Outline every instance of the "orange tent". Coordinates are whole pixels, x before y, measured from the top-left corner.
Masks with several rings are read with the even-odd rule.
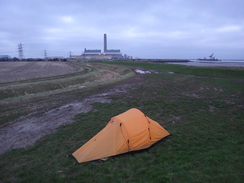
[[[125,153],[131,151],[139,150],[147,148],[161,139],[169,135],[169,133],[161,126],[156,122],[145,115],[140,110],[133,108],[123,113],[111,118],[111,119],[103,129],[86,143],[78,149],[72,154],[76,159],[80,163],[100,159],[119,154]]]

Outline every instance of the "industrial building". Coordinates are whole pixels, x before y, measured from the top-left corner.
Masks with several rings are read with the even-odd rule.
[[[104,52],[100,52],[102,51],[98,49],[94,49],[90,50],[85,48],[84,53],[83,51],[82,58],[85,59],[118,59],[123,58],[122,54],[119,49],[107,49],[107,36],[108,35],[104,34]]]

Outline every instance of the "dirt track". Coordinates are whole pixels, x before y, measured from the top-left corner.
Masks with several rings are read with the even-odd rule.
[[[104,92],[95,94],[88,97],[80,101],[72,102],[46,112],[44,114],[26,119],[20,119],[2,127],[0,130],[0,154],[12,149],[18,148],[22,148],[33,144],[42,137],[48,134],[55,132],[59,126],[67,124],[72,123],[75,115],[79,113],[84,113],[88,112],[92,110],[92,104],[95,102],[108,103],[112,100],[110,98],[113,96],[123,94],[127,92],[127,90],[133,88],[133,86],[140,84],[142,81],[142,77],[138,75],[129,81],[125,83],[112,88]]]
[[[79,113],[88,112],[92,109],[92,103],[97,102],[105,103],[111,100],[101,94],[91,96],[82,101],[77,102],[73,103],[67,104],[44,113],[44,114],[27,119],[15,121],[8,125],[0,129],[0,154],[8,150],[16,148],[21,148],[32,144],[39,139],[45,135],[52,133],[61,125],[63,125],[71,123],[74,116]]]
[[[77,72],[82,70],[82,68],[71,64],[68,62],[0,62],[0,83],[4,82],[8,82],[22,80],[37,78],[43,77],[47,77],[66,74],[73,73]]]
[[[42,137],[48,134],[55,132],[59,126],[71,123],[76,114],[88,112],[92,110],[92,105],[94,102],[107,103],[111,101],[112,96],[125,93],[130,88],[141,81],[141,77],[138,75],[125,83],[98,93],[94,95],[91,95],[85,98],[77,99],[70,99],[65,102],[60,103],[59,107],[51,108],[45,112],[38,113],[39,109],[38,106],[42,103],[33,103],[35,107],[30,109],[27,116],[23,116],[18,119],[5,124],[0,129],[0,154],[12,149],[25,147],[33,144]],[[26,62],[17,62],[13,63],[0,63],[6,66],[1,67],[1,74],[5,77],[1,77],[1,82],[9,83],[5,81],[8,81],[12,82],[21,79],[30,79],[34,77],[48,77],[55,74],[65,74],[75,72],[79,72],[84,68],[72,64],[61,62],[32,62],[30,63]],[[120,74],[106,67],[96,80],[93,82],[103,82],[113,78],[120,77]],[[52,100],[60,100],[60,98],[52,98]],[[67,98],[66,93],[63,97]],[[93,74],[98,74],[98,71]]]

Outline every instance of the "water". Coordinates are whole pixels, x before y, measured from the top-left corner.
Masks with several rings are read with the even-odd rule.
[[[222,59],[223,62],[244,62],[244,59]]]
[[[190,66],[207,67],[244,67],[244,60],[239,60],[225,59],[227,60],[219,61],[205,61],[193,60],[190,62],[174,62],[174,63],[172,62],[171,64],[177,64]]]

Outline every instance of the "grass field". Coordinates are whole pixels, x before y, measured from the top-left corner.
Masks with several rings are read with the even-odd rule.
[[[220,68],[202,68],[163,64],[117,62],[120,64],[157,70],[158,73],[134,76],[137,77],[124,82],[135,84],[126,94],[114,96],[111,103],[95,103],[91,112],[78,114],[74,123],[60,127],[56,133],[46,136],[33,145],[26,148],[13,150],[0,156],[0,182],[139,182],[170,182],[179,183],[200,182],[241,183],[244,179],[243,168],[244,160],[243,153],[244,147],[243,143],[244,95],[244,69]],[[169,131],[172,135],[156,144],[147,151],[126,154],[110,158],[104,162],[96,161],[75,165],[73,159],[66,157],[86,142],[106,125],[110,118],[133,107],[138,108],[151,118],[160,123],[165,129]],[[97,92],[106,89],[100,86],[96,86],[87,93],[83,93],[84,96]],[[77,96],[77,91],[67,94]]]

